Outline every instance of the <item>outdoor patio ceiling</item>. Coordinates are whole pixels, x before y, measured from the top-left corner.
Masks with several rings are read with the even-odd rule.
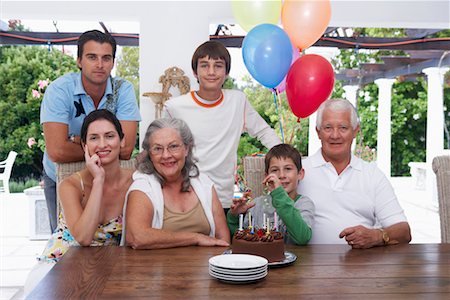
[[[387,56],[381,57],[382,62],[376,63],[362,63],[358,69],[349,69],[339,70],[336,76],[336,80],[341,80],[348,85],[364,85],[373,82],[377,79],[382,78],[397,78],[404,81],[409,80],[414,80],[419,76],[423,76],[422,70],[431,67],[442,67],[450,65],[450,36],[445,38],[430,38],[429,36],[441,31],[443,29],[406,29],[407,38],[380,38],[353,36],[353,32],[352,28],[328,27],[324,34],[313,46],[332,47],[336,47],[340,49],[354,49],[358,51],[362,49],[383,50],[400,50],[404,52],[404,56]],[[210,36],[210,39],[218,40],[223,43],[228,47],[241,47],[244,36],[235,36],[228,34],[231,32],[227,25],[220,24],[217,29],[215,35]]]
[[[405,56],[397,56],[381,57],[382,62],[376,63],[362,63],[358,69],[351,69],[339,70],[336,74],[336,80],[342,80],[345,84],[356,85],[363,85],[373,82],[379,78],[397,78],[401,80],[414,80],[419,76],[423,76],[422,70],[429,67],[442,67],[450,65],[450,57],[449,53],[450,45],[450,37],[437,39],[428,37],[442,30],[440,29],[406,29],[407,38],[380,38],[353,36],[353,28],[328,27],[323,36],[312,46],[333,47],[344,49],[355,49],[400,50],[404,51]],[[17,45],[21,44],[36,45],[76,45],[77,38],[82,33],[34,32],[0,31],[0,45]],[[210,39],[218,40],[228,47],[241,47],[244,36],[232,34],[232,25],[219,24],[214,35],[210,35]],[[112,33],[120,46],[139,46],[139,34],[123,33]]]

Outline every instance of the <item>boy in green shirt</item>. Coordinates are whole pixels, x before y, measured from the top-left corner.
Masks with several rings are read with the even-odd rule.
[[[248,212],[251,213],[253,226],[262,228],[264,223],[264,216],[269,217],[272,224],[274,220],[274,212],[276,211],[278,218],[278,223],[275,228],[285,236],[285,242],[291,244],[304,245],[308,243],[312,235],[311,229],[314,216],[314,203],[307,197],[297,194],[297,188],[299,181],[303,179],[304,173],[302,166],[300,153],[293,147],[287,144],[280,144],[273,147],[265,156],[265,172],[266,176],[263,182],[267,187],[270,193],[269,195],[259,197],[249,202],[247,195],[239,199],[234,199],[230,209],[227,214],[227,222],[232,236],[239,226],[239,214],[243,214],[247,213],[244,219],[244,228],[248,227]]]

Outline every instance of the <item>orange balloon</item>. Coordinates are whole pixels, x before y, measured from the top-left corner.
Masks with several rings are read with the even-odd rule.
[[[283,28],[289,36],[293,45],[302,50],[303,50],[314,44],[324,33],[329,23],[331,16],[331,6],[329,0],[285,0],[283,4],[281,17]]]

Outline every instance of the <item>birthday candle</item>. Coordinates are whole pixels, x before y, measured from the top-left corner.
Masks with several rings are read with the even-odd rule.
[[[252,216],[250,212],[248,213],[249,227],[252,227]]]
[[[239,217],[239,231],[242,231],[243,229],[243,214],[240,214]]]
[[[266,213],[263,213],[263,227],[264,229],[267,228],[266,223]]]
[[[277,230],[278,224],[278,219],[277,212],[274,212],[274,230]]]
[[[266,226],[267,230],[266,228],[266,233],[267,235],[270,234],[270,219],[268,216],[266,220],[267,228]]]

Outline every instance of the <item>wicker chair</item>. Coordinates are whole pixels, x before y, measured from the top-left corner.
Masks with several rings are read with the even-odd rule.
[[[255,198],[264,194],[263,186],[262,182],[265,176],[265,156],[247,156],[243,158],[244,172],[244,176],[247,186],[251,189],[252,193],[252,197]]]
[[[80,171],[81,170],[85,167],[85,163],[84,160],[79,162],[61,163],[57,163],[56,174],[57,178],[57,188],[58,190],[58,185],[62,180],[76,172]],[[127,169],[133,169],[133,171],[136,167],[136,162],[135,158],[130,160],[121,160],[120,163],[122,168]],[[57,198],[57,214],[59,217],[60,210],[60,206],[59,195]]]
[[[433,170],[436,174],[436,178],[438,195],[439,206],[439,210],[441,229],[441,243],[450,243],[450,155],[445,155],[443,156],[438,156],[433,159],[432,166]]]

